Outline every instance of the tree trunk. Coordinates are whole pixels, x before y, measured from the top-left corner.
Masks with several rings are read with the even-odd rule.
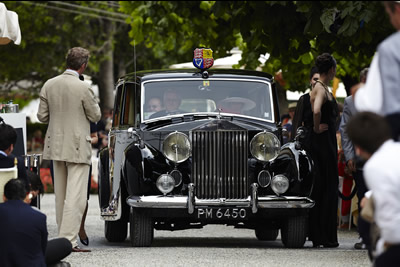
[[[100,106],[102,110],[108,109],[112,109],[114,105],[114,97],[113,93],[115,80],[114,79],[113,56],[113,50],[112,46],[113,36],[113,30],[114,26],[111,22],[104,20],[104,29],[106,33],[109,38],[106,42],[104,46],[104,52],[102,53],[104,60],[100,64],[98,80],[99,92],[100,102]]]
[[[112,48],[106,52],[106,59],[100,63],[99,80],[99,85],[100,105],[102,110],[107,109],[112,109],[114,104],[114,99],[113,92],[114,86],[113,63],[113,55]]]

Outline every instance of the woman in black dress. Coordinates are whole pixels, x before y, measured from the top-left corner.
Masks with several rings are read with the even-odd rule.
[[[312,197],[315,201],[315,205],[310,211],[309,239],[313,242],[313,247],[335,247],[339,246],[337,235],[338,184],[337,142],[336,137],[336,119],[339,114],[337,102],[330,91],[327,85],[334,77],[336,73],[336,61],[330,54],[325,53],[317,57],[316,62],[320,78],[315,84],[310,93],[310,100],[313,113],[313,130],[311,134],[311,149],[317,172],[313,190]]]

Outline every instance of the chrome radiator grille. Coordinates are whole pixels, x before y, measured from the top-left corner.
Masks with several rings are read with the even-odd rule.
[[[225,130],[217,131],[196,131],[192,132],[192,178],[195,185],[197,198],[202,199],[217,199],[221,198],[232,199],[243,199],[247,198],[249,193],[248,184],[248,166],[247,162],[248,150],[248,138],[247,131],[243,131],[237,130],[233,131]]]

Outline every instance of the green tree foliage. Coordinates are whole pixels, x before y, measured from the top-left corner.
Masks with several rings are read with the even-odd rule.
[[[167,1],[122,1],[121,10],[130,16],[131,31],[130,36],[135,44],[144,43],[160,61],[164,68],[173,63],[191,60],[191,51],[197,47],[212,47],[215,58],[225,56],[235,45],[243,51],[240,65],[248,69],[255,69],[260,65],[259,56],[268,53],[270,57],[263,67],[263,71],[274,73],[281,71],[286,82],[285,89],[304,91],[308,84],[308,74],[318,54],[325,52],[333,53],[338,62],[338,75],[348,88],[358,81],[359,70],[369,65],[378,43],[394,31],[385,13],[381,2],[377,1],[223,1],[189,1],[183,2]]]
[[[115,43],[124,43],[129,44],[128,34],[129,26],[125,21],[126,15],[117,13],[118,7],[116,2],[86,1],[75,1],[67,2],[55,1],[51,2],[45,1],[5,1],[8,10],[18,13],[22,37],[21,46],[12,44],[0,46],[0,93],[8,99],[13,98],[9,96],[11,88],[16,87],[22,89],[22,93],[31,95],[30,97],[37,95],[44,82],[48,79],[62,73],[65,69],[65,56],[69,48],[79,46],[87,48],[92,53],[88,68],[85,73],[92,77],[93,82],[99,85],[101,104],[102,108],[113,108],[113,88],[116,81],[114,77],[114,48],[122,46]],[[125,46],[124,49],[115,50],[117,58],[125,58],[134,51],[132,46]],[[117,64],[115,69],[118,74],[118,67],[129,68],[129,64]]]

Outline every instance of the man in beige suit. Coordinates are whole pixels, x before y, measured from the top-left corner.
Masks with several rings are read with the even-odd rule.
[[[43,154],[43,159],[53,160],[54,168],[54,184],[56,208],[56,219],[58,227],[59,237],[65,237],[72,243],[73,251],[78,252],[90,252],[78,247],[77,238],[82,216],[86,206],[88,178],[92,152],[91,148],[90,123],[99,121],[101,117],[101,111],[92,91],[87,84],[80,80],[79,76],[85,71],[89,58],[89,51],[83,48],[76,47],[69,50],[66,59],[67,70],[62,74],[46,81],[40,93],[40,103],[37,118],[44,123],[48,123]]]

